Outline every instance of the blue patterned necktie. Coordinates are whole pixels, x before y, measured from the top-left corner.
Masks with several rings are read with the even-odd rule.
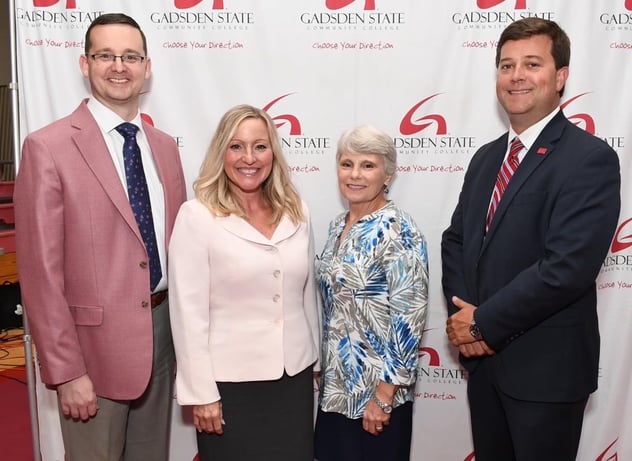
[[[123,152],[129,201],[145,245],[149,260],[151,292],[153,291],[162,277],[162,272],[160,262],[148,189],[142,161],[140,149],[136,141],[137,125],[125,122],[115,128],[124,138]]]

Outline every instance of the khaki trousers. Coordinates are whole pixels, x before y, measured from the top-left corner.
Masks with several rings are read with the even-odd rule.
[[[146,391],[139,399],[131,401],[117,401],[96,397],[99,409],[96,416],[85,422],[67,418],[60,412],[61,427],[67,461],[168,461],[170,413],[173,393],[174,369],[175,360],[169,318],[168,299],[152,310],[154,341],[154,349],[152,375]]]

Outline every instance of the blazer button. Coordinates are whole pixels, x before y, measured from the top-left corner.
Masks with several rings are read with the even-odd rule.
[[[141,261],[139,264],[140,268],[145,269],[148,267],[148,263],[145,261]]]
[[[278,278],[279,277],[281,272],[279,271],[281,270],[275,270],[273,273],[273,277],[276,278]]]
[[[145,308],[149,307],[149,302],[145,301],[144,301],[143,300],[141,304],[143,308]]]
[[[273,300],[276,304],[280,299],[280,295],[278,294],[277,294],[275,296],[274,294]]]

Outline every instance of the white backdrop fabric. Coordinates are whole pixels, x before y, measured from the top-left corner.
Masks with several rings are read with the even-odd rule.
[[[629,357],[632,346],[632,204],[629,198],[632,130],[632,0],[462,0],[440,1],[402,0],[158,0],[139,2],[119,0],[16,0],[16,10],[21,137],[72,111],[90,92],[78,66],[86,28],[94,17],[106,12],[124,12],[137,19],[146,34],[154,70],[140,109],[155,125],[174,136],[180,148],[190,197],[191,185],[220,116],[233,105],[246,103],[265,108],[277,121],[293,177],[311,209],[318,250],[323,246],[329,221],[343,209],[335,177],[335,143],[345,129],[368,122],[391,133],[398,148],[399,168],[389,196],[414,216],[428,240],[430,265],[430,307],[420,358],[414,418],[412,460],[473,460],[466,393],[467,377],[445,335],[446,310],[441,291],[440,237],[453,211],[467,165],[477,148],[507,130],[507,122],[495,99],[495,44],[505,25],[520,17],[537,16],[558,21],[572,41],[571,73],[562,102],[565,114],[581,127],[607,141],[620,155],[623,180],[623,205],[617,233],[597,281],[602,345],[599,390],[589,399],[579,457],[580,461],[632,460],[632,362]],[[54,394],[39,383],[37,390],[43,460],[63,460]],[[172,460],[193,460],[196,454],[194,431],[188,411],[174,404],[171,455]]]

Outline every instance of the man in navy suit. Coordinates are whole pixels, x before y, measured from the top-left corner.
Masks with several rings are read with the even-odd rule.
[[[509,132],[481,147],[471,160],[451,223],[442,236],[443,288],[449,312],[446,330],[451,343],[459,349],[462,362],[469,373],[468,392],[476,461],[570,461],[576,458],[587,398],[597,387],[600,339],[598,328],[595,281],[617,224],[620,206],[620,177],[618,156],[606,143],[569,122],[560,109],[560,101],[569,72],[570,40],[556,22],[530,17],[510,24],[502,33],[496,50],[497,96],[510,121]],[[521,144],[512,142],[517,136]]]

